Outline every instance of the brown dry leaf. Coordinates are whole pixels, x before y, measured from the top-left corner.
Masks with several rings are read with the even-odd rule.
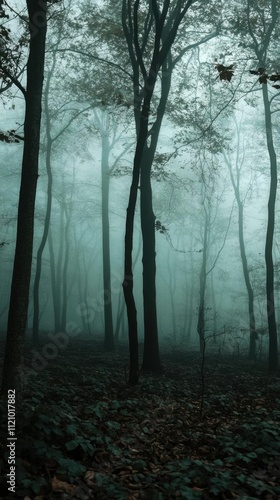
[[[93,487],[94,486],[94,482],[95,472],[91,470],[87,470],[89,471],[86,471],[84,478],[86,482],[86,483],[89,487]]]
[[[134,490],[141,489],[142,489],[142,484],[140,483],[135,484],[131,483],[128,483],[128,486],[132,489],[136,489]]]
[[[64,492],[72,493],[76,490],[76,486],[65,482],[58,479],[57,480],[56,475],[52,480],[51,484],[54,491],[59,490],[66,491]]]
[[[95,472],[91,470],[87,470],[85,474],[85,480],[89,480],[88,479],[92,480],[94,478],[95,474]]]

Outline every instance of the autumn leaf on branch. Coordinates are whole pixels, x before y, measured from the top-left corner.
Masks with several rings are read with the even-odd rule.
[[[269,78],[268,74],[264,73],[261,75],[260,75],[259,79],[259,83],[262,84],[267,84],[267,82]]]
[[[11,131],[3,132],[0,131],[0,141],[8,143],[19,143],[19,142],[24,140],[24,138],[16,134],[14,130],[9,130]]]
[[[158,220],[156,220],[155,225],[155,229],[161,233],[162,234],[167,234],[165,233],[169,230]]]
[[[264,68],[261,67],[256,70],[249,70],[249,72],[252,76],[253,75],[259,76],[258,80],[260,84],[267,84],[268,80],[275,82],[280,81],[280,74],[273,74],[270,76],[267,74],[265,68]],[[274,88],[278,88],[278,86],[273,85]]]
[[[225,80],[230,82],[232,78],[234,73],[233,64],[229,66],[225,66],[222,64],[218,64],[214,67],[218,70],[220,80]]]
[[[274,74],[270,76],[269,79],[274,82],[280,81],[280,74]]]

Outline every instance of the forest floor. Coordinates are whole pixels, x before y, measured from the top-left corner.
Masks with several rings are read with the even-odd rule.
[[[40,371],[27,379],[25,399],[17,414],[16,427],[17,484],[15,497],[29,499],[109,499],[132,500],[141,499],[154,500],[184,498],[191,500],[197,498],[280,499],[280,378],[268,377],[265,363],[250,364],[247,359],[227,355],[222,358],[216,353],[206,353],[204,372],[204,400],[202,405],[202,390],[201,357],[197,352],[171,351],[162,348],[163,376],[140,375],[139,385],[131,387],[125,383],[129,351],[123,344],[112,353],[104,353],[100,342],[78,338],[74,340]],[[12,498],[7,492],[7,401],[1,400],[0,499]],[[27,342],[27,366],[34,355]]]

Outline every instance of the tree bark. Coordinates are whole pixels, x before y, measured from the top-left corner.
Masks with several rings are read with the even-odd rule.
[[[141,176],[140,186],[141,190],[140,204],[143,245],[143,284],[144,306],[144,351],[142,368],[156,371],[160,370],[156,301],[156,289],[155,278],[156,274],[155,247],[155,218],[152,205],[151,170],[171,83],[172,65],[171,48],[176,37],[178,28],[192,2],[188,0],[183,7],[180,1],[170,13],[170,2],[164,2],[160,13],[158,2],[151,2],[147,20],[151,16],[154,27],[153,51],[149,68],[145,67],[143,55],[149,35],[150,29],[146,32],[141,41],[138,35],[138,18],[140,1],[122,0],[122,25],[127,44],[133,72],[134,108],[137,142],[134,160],[133,174],[127,211],[125,241],[125,274],[123,286],[128,318],[129,332],[130,354],[133,358],[130,375],[134,382],[138,381],[138,344],[137,315],[133,293],[132,252],[133,246],[133,228],[139,178]],[[156,120],[152,127],[148,125],[151,101],[160,68],[162,68],[161,91]],[[168,12],[170,15],[167,29],[165,24]],[[143,78],[144,85],[140,85],[140,72]],[[150,138],[151,145],[147,146]]]
[[[273,251],[273,244],[275,221],[275,210],[277,187],[277,161],[273,138],[272,121],[267,85],[263,83],[262,88],[265,115],[266,135],[267,145],[270,161],[270,188],[268,204],[268,215],[266,239],[265,250],[266,274],[266,289],[267,311],[267,315],[269,335],[269,373],[276,373],[278,369],[278,343],[275,311],[274,288],[274,274]]]
[[[104,349],[109,351],[114,349],[114,337],[113,324],[112,305],[111,282],[110,244],[109,206],[109,155],[110,149],[108,133],[108,126],[105,125],[104,130],[101,130],[102,144],[101,172],[102,188],[102,249],[103,271],[103,290],[104,312],[105,333],[104,340]],[[106,112],[105,121],[109,121],[109,116]]]
[[[187,330],[186,335],[187,341],[190,342],[191,340],[192,329],[193,315],[193,306],[194,284],[194,273],[193,244],[193,233],[191,233],[190,250],[190,269],[191,283],[189,293],[188,322]],[[186,316],[187,314],[187,309],[186,311]]]
[[[205,346],[205,303],[206,281],[207,276],[206,272],[207,256],[208,251],[209,231],[209,218],[204,205],[204,210],[205,214],[204,221],[203,244],[202,259],[200,274],[199,302],[197,330],[199,337],[200,352],[203,353]]]
[[[144,316],[144,346],[142,370],[147,371],[161,371],[162,369],[160,361],[158,339],[157,311],[156,304],[156,262],[155,239],[155,216],[153,211],[152,198],[151,176],[150,176],[152,160],[147,153],[144,155],[141,168],[141,192],[140,201],[141,223],[143,242],[143,256],[142,260],[143,266],[143,294]]]
[[[57,281],[56,270],[54,250],[53,243],[51,226],[49,229],[48,236],[48,240],[50,259],[50,268],[51,280],[52,300],[53,304],[54,324],[54,330],[55,332],[59,332],[60,328],[60,310],[59,305],[57,301],[57,296],[56,292],[57,288]]]
[[[157,111],[157,117],[150,131],[151,143],[148,148],[148,135],[143,149],[143,155],[140,173],[140,202],[141,224],[143,243],[143,288],[144,310],[144,345],[142,369],[145,371],[153,371],[157,372],[162,371],[160,360],[158,337],[157,312],[156,301],[156,262],[155,239],[155,216],[153,210],[153,205],[151,181],[151,171],[162,123],[171,86],[172,70],[172,60],[170,53],[163,65],[161,84],[161,96]]]
[[[228,167],[238,209],[238,224],[239,246],[243,272],[248,298],[248,313],[250,337],[249,350],[249,358],[254,360],[256,355],[256,338],[257,340],[254,307],[254,292],[251,283],[244,241],[244,208],[240,193],[240,175],[241,165],[239,165],[239,149],[240,143],[239,139],[240,131],[237,125],[237,145],[236,168],[236,179],[234,178],[230,159],[224,156]]]
[[[17,233],[10,302],[5,353],[3,371],[2,390],[15,389],[19,397],[23,388],[23,381],[22,377],[24,366],[24,341],[27,319],[32,260],[34,224],[34,212],[38,173],[38,165],[41,117],[41,104],[44,72],[45,46],[47,23],[46,17],[47,5],[46,0],[27,0],[27,4],[29,19],[30,35],[29,56],[27,66],[27,86],[25,96],[26,105],[24,127],[24,145],[18,211]],[[36,20],[40,21],[34,25]]]
[[[248,305],[249,325],[250,335],[249,358],[254,360],[256,355],[256,329],[255,325],[254,304],[254,295],[250,279],[248,265],[246,256],[244,239],[243,224],[243,206],[239,196],[238,196],[237,200],[238,206],[238,216],[239,238],[240,252],[241,256],[243,271],[244,278],[247,290],[248,296]]]
[[[39,323],[40,307],[39,300],[40,298],[39,293],[42,264],[42,258],[47,240],[51,218],[52,198],[52,191],[53,179],[51,165],[52,142],[50,127],[50,120],[48,102],[48,94],[50,85],[50,81],[53,71],[55,60],[54,60],[52,69],[49,73],[45,90],[45,95],[44,104],[46,119],[46,136],[47,140],[46,153],[46,166],[48,182],[47,189],[47,204],[42,238],[37,253],[36,268],[33,292],[34,309],[33,320],[33,340],[34,344],[37,344],[39,339]]]
[[[67,312],[68,299],[67,295],[68,279],[67,273],[69,261],[70,245],[69,233],[71,217],[71,207],[67,207],[65,203],[64,210],[65,215],[64,236],[65,252],[62,273],[62,296],[61,319],[61,331],[65,332],[66,328]]]

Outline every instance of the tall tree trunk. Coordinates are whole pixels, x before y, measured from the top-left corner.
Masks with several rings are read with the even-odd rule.
[[[62,271],[63,267],[64,247],[65,240],[64,231],[65,230],[64,225],[64,216],[65,210],[64,203],[60,201],[60,212],[59,235],[59,245],[57,261],[56,266],[56,281],[55,296],[55,300],[58,318],[57,331],[59,331],[62,329],[61,324],[61,320],[62,298]]]
[[[65,250],[63,267],[62,274],[62,296],[61,319],[61,330],[64,331],[66,330],[67,306],[68,301],[67,292],[67,273],[69,261],[70,244],[69,237],[69,231],[71,216],[71,210],[65,204],[64,209],[65,217],[64,236]]]
[[[80,264],[78,247],[76,235],[75,236],[75,240],[76,246],[75,257],[77,261],[77,267],[78,275],[77,284],[79,300],[80,304],[84,304],[84,290],[82,287],[82,272]],[[85,336],[88,328],[88,326],[89,322],[87,316],[86,318],[87,311],[83,310],[81,314],[80,314],[82,325],[83,333]]]
[[[256,355],[256,329],[255,325],[254,302],[254,295],[250,279],[248,265],[246,256],[244,240],[243,223],[243,205],[238,192],[237,198],[238,207],[238,216],[239,238],[240,252],[241,256],[243,271],[244,278],[248,295],[248,307],[249,323],[250,335],[249,358],[254,360]]]
[[[48,236],[48,240],[50,259],[50,268],[51,278],[52,300],[53,304],[54,322],[54,331],[57,332],[60,330],[60,311],[56,298],[57,282],[56,273],[55,258],[53,244],[52,233],[51,226],[49,229]]]
[[[86,263],[85,255],[83,252],[83,259],[84,279],[84,302],[86,306],[87,319],[88,318],[90,318],[90,309],[88,303],[88,286],[89,282],[88,275],[88,269]],[[91,321],[87,320],[86,323],[88,334],[90,337],[91,335]],[[94,323],[96,318],[96,315],[94,315],[94,318],[92,322],[92,326],[94,327]]]
[[[114,340],[117,344],[119,340],[120,328],[124,313],[124,306],[125,304],[123,300],[123,295],[124,294],[120,293],[118,301],[118,306],[117,310],[116,323],[114,338]]]
[[[274,292],[274,275],[273,252],[273,242],[275,222],[275,208],[277,188],[277,161],[273,138],[272,121],[267,85],[263,84],[262,87],[262,92],[264,105],[266,133],[267,147],[270,160],[270,190],[268,204],[268,215],[266,239],[265,250],[266,274],[266,288],[267,314],[269,334],[269,373],[275,373],[278,369],[278,343],[276,322]]]
[[[217,332],[217,314],[216,297],[214,283],[214,275],[215,274],[211,273],[211,294],[212,298],[213,314],[213,340],[215,344],[217,341],[217,336],[216,338]]]
[[[125,238],[124,273],[124,279],[122,284],[127,313],[128,325],[129,351],[130,355],[129,376],[128,380],[129,384],[133,385],[137,384],[139,375],[138,342],[138,335],[137,312],[133,291],[133,283],[134,285],[132,260],[133,244],[134,220],[140,172],[140,167],[143,149],[147,135],[143,132],[137,142],[134,160],[134,165],[126,217]],[[144,131],[147,126],[144,118],[142,120]]]
[[[115,331],[114,340],[116,342],[118,342],[120,334],[120,329],[123,322],[124,312],[125,301],[121,299],[123,299],[123,295],[121,293],[119,296],[117,314]],[[140,253],[142,240],[141,239],[141,234],[139,234],[138,246],[137,249],[135,257],[133,263],[133,270],[138,260]]]
[[[155,239],[155,216],[153,210],[153,206],[151,180],[151,171],[165,110],[171,85],[172,69],[172,59],[170,53],[162,67],[161,92],[161,96],[157,111],[157,115],[156,120],[150,132],[151,138],[151,143],[148,148],[148,136],[146,136],[143,152],[140,175],[141,175],[140,186],[141,190],[140,201],[141,225],[143,244],[143,287],[144,309],[144,345],[142,369],[148,371],[153,371],[157,372],[162,370],[159,351],[156,298],[156,262]],[[157,76],[154,69],[153,75]]]
[[[189,293],[189,307],[188,311],[189,317],[188,316],[187,336],[187,341],[190,342],[191,340],[192,327],[193,317],[193,305],[194,285],[194,269],[193,248],[193,233],[191,233],[191,239],[190,250],[191,248],[190,255],[190,267],[191,283]]]
[[[207,215],[205,207],[204,206],[205,214],[204,226],[203,243],[202,260],[200,274],[199,302],[197,330],[199,337],[200,352],[203,353],[205,346],[205,302],[206,280],[206,266],[207,262],[208,242],[208,232],[209,228],[208,227],[209,219]]]
[[[165,2],[160,13],[157,2],[149,2],[152,24],[147,23],[144,35],[145,42],[139,41],[138,34],[139,25],[138,20],[140,1],[136,1],[132,7],[132,1],[122,0],[122,25],[127,44],[133,72],[134,108],[137,142],[134,160],[133,174],[127,211],[125,239],[125,275],[123,285],[128,317],[129,331],[130,354],[133,358],[130,373],[131,382],[136,383],[138,379],[136,372],[138,368],[138,344],[137,315],[133,293],[132,252],[133,246],[133,233],[135,210],[139,178],[141,170],[141,195],[140,199],[141,223],[143,242],[143,283],[144,305],[144,342],[143,369],[154,370],[158,371],[160,367],[158,341],[156,301],[156,287],[155,280],[156,274],[155,251],[155,218],[152,205],[152,192],[150,178],[152,164],[157,144],[171,83],[172,65],[171,48],[176,37],[178,28],[192,2],[187,2],[183,7],[180,1],[170,13],[170,1]],[[157,115],[155,123],[149,127],[150,106],[158,74],[162,67],[161,90],[160,99],[157,108]],[[149,32],[153,33],[153,47],[150,66],[146,69],[143,57],[143,51],[149,38]],[[149,151],[149,162],[143,155]],[[144,86],[140,81],[140,71],[144,80]],[[151,301],[147,300],[146,292]],[[170,15],[166,23],[168,12]],[[147,146],[150,139],[151,145]]]
[[[44,228],[41,242],[37,252],[36,269],[34,282],[33,295],[34,306],[33,323],[33,342],[37,345],[39,338],[39,317],[40,313],[39,294],[40,281],[42,265],[42,258],[47,240],[51,217],[52,197],[52,188],[53,180],[51,166],[51,162],[52,142],[50,130],[50,120],[48,104],[48,95],[51,76],[53,72],[53,67],[48,76],[45,92],[44,107],[46,118],[46,134],[47,138],[46,155],[46,166],[48,182],[47,191],[47,205],[44,223]],[[54,59],[53,66],[54,68],[55,61]]]
[[[143,156],[141,168],[140,202],[141,224],[143,243],[143,293],[144,315],[144,328],[145,334],[142,370],[147,371],[161,371],[162,369],[160,361],[158,339],[157,311],[156,306],[156,263],[155,240],[155,216],[153,210],[152,199],[151,174],[151,166],[152,160],[146,152]]]
[[[134,285],[133,274],[132,258],[133,244],[134,221],[141,165],[146,144],[148,132],[148,120],[150,112],[150,105],[156,79],[154,71],[150,76],[147,83],[147,90],[141,112],[140,124],[136,147],[131,185],[127,210],[125,234],[125,251],[124,272],[123,289],[127,312],[130,359],[129,376],[128,382],[133,385],[138,382],[139,363],[138,354],[138,336],[137,313],[133,291],[133,283]]]
[[[24,339],[27,320],[33,248],[34,218],[34,212],[38,173],[38,164],[40,137],[42,91],[43,84],[45,51],[47,24],[46,16],[47,6],[46,0],[27,0],[27,4],[30,29],[30,35],[29,56],[27,66],[27,86],[25,96],[26,106],[24,128],[24,144],[18,212],[17,234],[10,301],[6,344],[3,369],[2,390],[15,389],[20,397],[22,387],[22,376],[24,365]],[[33,23],[39,15],[40,21],[35,27]]]
[[[108,132],[108,127],[104,126],[105,130],[101,132],[102,138],[101,178],[102,180],[102,247],[103,269],[103,291],[105,332],[104,341],[104,346],[106,350],[110,350],[114,349],[114,337],[113,324],[112,305],[111,282],[110,244],[109,208],[109,154],[110,150]],[[109,121],[109,114],[106,112],[105,120]]]
[[[249,358],[254,360],[256,355],[256,329],[254,307],[254,292],[251,283],[244,241],[244,208],[240,193],[240,179],[242,162],[239,166],[240,135],[240,128],[236,122],[237,134],[237,144],[236,163],[235,167],[236,173],[236,179],[234,177],[230,160],[224,154],[224,157],[228,167],[238,209],[238,226],[239,244],[243,273],[248,296],[248,314],[250,338],[249,349]]]
[[[178,338],[177,337],[176,310],[175,304],[176,304],[175,298],[176,286],[176,275],[174,271],[171,267],[170,258],[170,252],[168,252],[166,271],[168,271],[168,287],[170,295],[171,314],[173,335],[174,339]],[[177,241],[177,245],[178,247],[178,243]]]

